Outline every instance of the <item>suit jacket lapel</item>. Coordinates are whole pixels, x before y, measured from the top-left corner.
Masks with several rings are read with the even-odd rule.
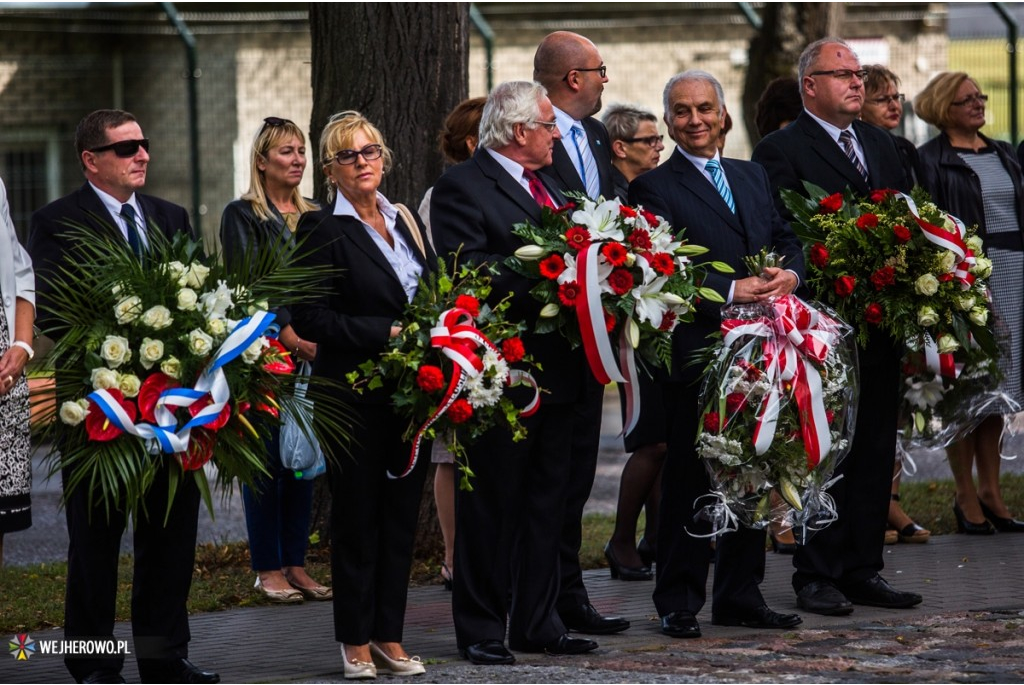
[[[870,187],[865,188],[864,194],[870,193],[870,189],[879,185],[876,179],[880,178],[880,173],[883,163],[878,154],[881,151],[874,145],[870,145],[867,143],[869,136],[865,128],[871,124],[866,124],[860,121],[855,121],[853,126],[864,153],[867,164],[869,178],[868,185]]]
[[[868,190],[863,178],[847,157],[836,141],[812,118],[807,113],[802,113],[798,119],[801,123],[803,129],[812,140],[811,146],[820,157],[844,177],[858,194],[866,194]],[[869,169],[871,164],[869,159]]]
[[[587,194],[581,178],[574,165],[565,146],[562,141],[556,141],[552,150],[553,164],[548,168],[562,190],[579,192]]]
[[[369,234],[367,229],[360,220],[350,216],[340,216],[332,214],[332,220],[339,222],[342,234],[348,239],[374,263],[380,269],[387,274],[401,287],[400,282],[392,267],[374,240]]]
[[[677,150],[671,158],[672,167],[682,185],[713,211],[731,228],[742,235],[746,234],[737,215],[731,211],[717,190],[703,174],[698,171],[694,165]],[[732,182],[728,168],[726,168],[726,177]],[[734,200],[738,193],[734,192]],[[737,187],[731,186],[735,191]]]
[[[485,176],[491,179],[502,193],[524,210],[524,218],[528,218],[535,223],[539,223],[541,219],[541,211],[540,207],[531,194],[496,161],[487,150],[481,149],[475,154],[474,159],[480,167]],[[546,184],[553,199],[558,204],[555,194]],[[559,192],[558,197],[562,197]]]
[[[116,221],[87,181],[79,190],[78,203],[80,209],[86,218],[84,223],[107,235],[111,239],[125,240]]]

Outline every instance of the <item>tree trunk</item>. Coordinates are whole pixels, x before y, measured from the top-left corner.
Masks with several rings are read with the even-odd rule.
[[[786,3],[766,3],[762,15],[762,28],[751,40],[749,51],[749,61],[742,99],[745,124],[752,146],[761,140],[754,121],[755,104],[770,81],[781,76],[796,76],[800,54],[808,44],[820,38],[836,34],[846,12],[843,3]]]
[[[332,114],[346,110],[358,110],[379,128],[393,154],[393,166],[384,179],[380,190],[391,202],[403,202],[415,212],[425,192],[444,171],[437,138],[445,117],[468,94],[468,49],[469,7],[467,3],[310,3],[310,16],[313,102],[309,149],[317,151],[321,131]],[[417,560],[436,559],[443,546],[433,498],[432,466],[424,487],[416,545]],[[318,533],[323,545],[330,541],[330,494],[325,482],[319,482],[314,492],[312,531]],[[317,199],[325,200],[326,190],[321,164],[313,163]],[[429,450],[423,450],[419,458],[429,460]]]

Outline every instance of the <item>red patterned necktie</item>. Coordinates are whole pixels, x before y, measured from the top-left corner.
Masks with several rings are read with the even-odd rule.
[[[555,209],[556,207],[541,181],[534,171],[524,169],[524,176],[528,182],[530,192],[534,199],[540,206]]]

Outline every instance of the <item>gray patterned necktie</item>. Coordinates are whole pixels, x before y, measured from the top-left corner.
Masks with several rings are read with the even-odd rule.
[[[857,155],[853,143],[853,137],[849,130],[845,130],[840,133],[839,139],[845,151],[846,155],[867,183],[869,180],[867,171]]]

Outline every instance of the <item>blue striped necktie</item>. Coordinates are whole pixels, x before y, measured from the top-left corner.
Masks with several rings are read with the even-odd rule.
[[[595,160],[587,142],[587,138],[580,124],[574,124],[571,129],[581,172],[581,177],[588,196],[596,201],[600,194],[599,178]]]
[[[715,187],[731,211],[735,214],[735,204],[732,192],[725,182],[724,175],[718,160],[712,159],[706,163],[705,170],[708,172]]]

